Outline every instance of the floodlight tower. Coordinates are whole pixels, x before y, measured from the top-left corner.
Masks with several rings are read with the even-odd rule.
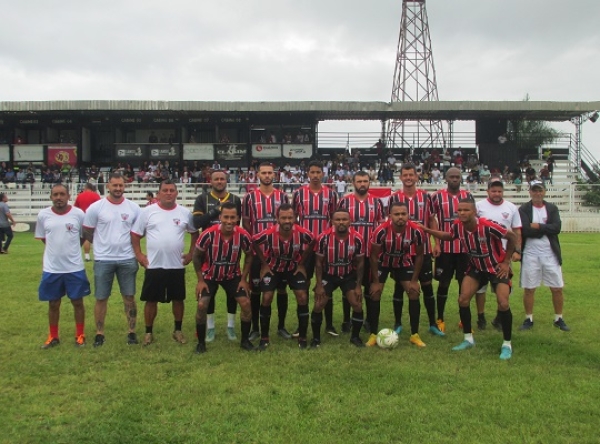
[[[425,5],[426,0],[403,0],[400,32],[391,98],[391,102],[420,101],[438,101],[438,93],[428,21]],[[431,121],[389,120],[387,131],[387,146],[391,148],[443,148],[445,144],[444,134],[441,121]]]

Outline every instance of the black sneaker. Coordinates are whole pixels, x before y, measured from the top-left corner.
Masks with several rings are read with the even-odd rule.
[[[526,318],[523,323],[520,327],[519,330],[523,331],[524,330],[528,330],[532,329],[534,324],[533,321],[528,318]]]
[[[292,335],[284,328],[280,328],[279,330],[278,328],[278,335],[284,339],[292,339]]]
[[[315,349],[320,348],[321,344],[321,341],[318,339],[312,339],[311,344],[310,342],[310,347],[311,349]]]
[[[350,340],[350,342],[354,345],[359,348],[365,347],[365,345],[361,339],[359,338],[361,337],[352,337]]]
[[[351,322],[349,321],[345,322],[344,321],[341,325],[341,332],[344,333],[350,333],[351,331]]]
[[[197,354],[201,354],[206,353],[207,350],[206,345],[204,342],[199,342],[197,345],[195,353]]]
[[[60,341],[58,337],[53,337],[49,336],[47,340],[41,347],[43,349],[47,349],[60,345]]]
[[[291,334],[292,338],[298,338],[299,336],[299,328],[298,328]]]
[[[270,343],[269,338],[264,338],[260,340],[258,348],[259,351],[265,351],[270,345]]]
[[[258,330],[254,330],[253,332],[252,330],[249,336],[249,341],[253,341],[258,339],[260,338],[260,334]]]
[[[300,350],[304,350],[307,349],[308,346],[307,341],[306,339],[299,339],[298,342],[298,346]]]
[[[97,334],[95,337],[95,339],[93,345],[94,348],[100,347],[104,344],[105,340],[105,336],[101,334]]]
[[[479,330],[485,330],[487,326],[487,322],[485,318],[481,318],[477,320],[477,326]]]
[[[256,348],[253,343],[249,340],[244,340],[246,341],[242,341],[240,345],[241,349],[248,351],[255,351],[256,349]]]
[[[338,337],[339,335],[339,334],[335,328],[336,327],[330,326],[325,328],[325,332],[330,335],[334,337]]]
[[[499,319],[496,317],[491,321],[491,325],[498,331],[502,331],[502,325]]]
[[[132,332],[127,334],[127,344],[130,345],[134,345],[138,344],[138,341],[136,333]]]
[[[552,324],[558,328],[562,331],[570,331],[570,329],[566,324],[562,318],[560,318]]]

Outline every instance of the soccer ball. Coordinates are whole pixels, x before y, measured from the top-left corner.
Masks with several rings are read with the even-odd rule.
[[[384,328],[377,334],[376,341],[379,347],[385,349],[392,349],[396,347],[399,342],[399,338],[397,333],[393,330],[389,328]]]

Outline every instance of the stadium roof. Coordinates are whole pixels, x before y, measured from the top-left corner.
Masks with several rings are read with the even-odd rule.
[[[108,111],[113,112],[137,112],[145,114],[178,114],[205,113],[240,114],[250,113],[261,114],[309,114],[319,121],[330,120],[387,120],[391,119],[422,120],[468,120],[489,119],[565,121],[600,109],[600,102],[508,101],[442,101],[400,102],[316,101],[232,102],[200,101],[152,101],[130,100],[88,100],[86,101],[42,101],[0,102],[0,114],[49,113],[70,113],[75,112],[85,115],[92,115]]]

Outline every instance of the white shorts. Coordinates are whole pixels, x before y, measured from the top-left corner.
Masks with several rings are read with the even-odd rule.
[[[533,289],[539,287],[542,283],[546,286],[552,288],[562,288],[564,285],[561,266],[554,255],[541,257],[536,255],[529,255],[525,254],[522,259],[521,264],[520,284],[523,289]]]

